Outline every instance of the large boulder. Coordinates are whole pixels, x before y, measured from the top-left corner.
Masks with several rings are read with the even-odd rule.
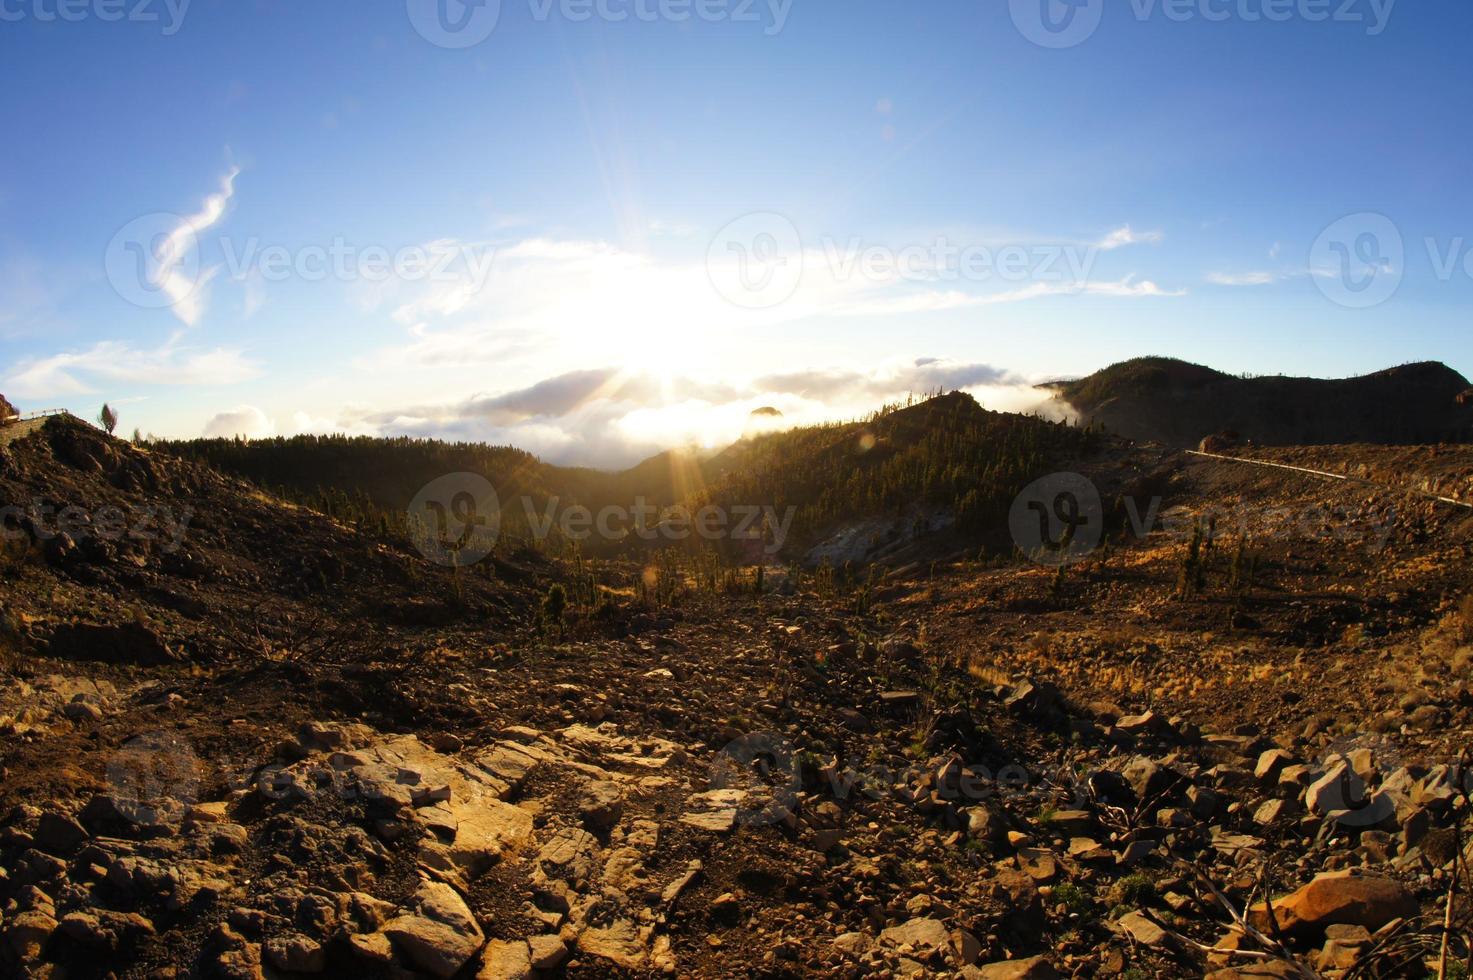
[[[50,638],[49,653],[60,659],[146,666],[162,666],[182,660],[153,629],[136,621],[118,625],[76,623],[55,627]]]
[[[1272,914],[1280,929],[1287,935],[1302,937],[1315,936],[1331,925],[1360,925],[1373,932],[1394,919],[1415,916],[1420,910],[1415,897],[1401,882],[1386,877],[1330,872],[1321,875],[1291,894],[1273,902]],[[1263,902],[1249,909],[1249,921],[1260,930],[1269,930],[1269,910]]]
[[[1199,452],[1221,454],[1240,447],[1242,443],[1241,436],[1236,432],[1229,430],[1212,434],[1202,439],[1199,444]]]
[[[416,894],[413,911],[388,922],[382,931],[396,948],[418,969],[434,977],[447,978],[457,973],[484,945],[485,937],[473,914],[452,887],[439,882],[424,882]]]
[[[949,947],[951,939],[949,930],[942,921],[932,918],[914,918],[902,924],[885,929],[881,934],[882,941],[896,947],[908,947],[928,957],[938,954]]]

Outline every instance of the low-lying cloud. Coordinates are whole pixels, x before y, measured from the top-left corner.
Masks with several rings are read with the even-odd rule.
[[[810,370],[769,375],[753,380],[752,387],[761,392],[790,394],[821,401],[839,400],[847,404],[864,399],[881,399],[900,395],[986,386],[1020,384],[1023,379],[1003,369],[980,363],[964,364],[923,357],[910,365],[889,371],[867,372],[848,370]]]
[[[243,405],[217,414],[208,421],[202,434],[207,438],[229,438],[240,436],[247,438],[266,438],[276,434],[276,425],[258,406]]]
[[[555,463],[621,468],[663,450],[683,446],[716,447],[765,430],[862,416],[881,404],[937,391],[966,390],[995,411],[1048,411],[1049,396],[1016,373],[994,365],[923,357],[870,370],[835,368],[770,374],[739,382],[664,377],[614,368],[576,369],[518,389],[443,403],[347,410],[334,420],[315,420],[298,412],[290,424],[279,426],[248,405],[219,413],[208,426],[209,435],[262,435],[333,431],[474,441],[517,446]]]

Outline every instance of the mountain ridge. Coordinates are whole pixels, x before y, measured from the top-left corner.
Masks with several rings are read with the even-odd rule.
[[[1225,431],[1262,445],[1371,444],[1416,444],[1473,440],[1473,400],[1468,379],[1439,361],[1411,362],[1361,376],[1339,379],[1275,376],[1240,377],[1174,358],[1144,357],[1120,362],[1081,379],[1042,386],[1086,422],[1097,423],[1126,438],[1192,448],[1208,436]]]

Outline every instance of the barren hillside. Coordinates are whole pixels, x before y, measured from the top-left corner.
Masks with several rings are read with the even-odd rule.
[[[0,733],[0,972],[25,976],[701,977],[882,976],[1425,976],[1437,964],[1449,884],[1466,876],[1469,775],[1460,756],[1473,732],[1469,512],[1398,491],[1168,453],[1092,455],[1071,462],[1100,488],[1110,523],[1099,547],[1061,571],[1000,550],[888,574],[711,565],[708,556],[664,554],[654,566],[507,553],[452,574],[391,539],[351,529],[203,467],[140,451],[61,419],[0,454],[4,502],[78,507],[92,518],[63,540],[8,510]],[[1398,449],[1394,468],[1408,484],[1467,472],[1468,452]],[[109,540],[96,521],[108,506],[181,536]],[[1387,465],[1375,449],[1327,447],[1315,459],[1379,474]],[[1454,897],[1452,956],[1463,959],[1471,909],[1465,891]],[[568,600],[554,617],[545,601],[556,582]]]

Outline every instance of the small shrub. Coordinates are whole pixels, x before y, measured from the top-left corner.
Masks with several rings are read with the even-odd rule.
[[[1199,517],[1194,525],[1186,556],[1183,558],[1177,586],[1177,597],[1185,599],[1201,593],[1205,586],[1205,573],[1206,565],[1203,552],[1205,537],[1202,521]]]
[[[1136,872],[1121,879],[1112,886],[1107,899],[1112,906],[1121,906],[1133,908],[1143,906],[1152,902],[1156,897],[1155,885],[1149,877],[1142,873]]]
[[[560,635],[563,627],[563,619],[567,605],[567,594],[565,588],[560,584],[553,584],[542,602],[541,611],[544,625],[556,629]]]
[[[1070,881],[1055,888],[1052,895],[1053,901],[1057,904],[1063,904],[1069,912],[1083,916],[1090,914],[1093,909],[1093,900],[1090,891]]]

